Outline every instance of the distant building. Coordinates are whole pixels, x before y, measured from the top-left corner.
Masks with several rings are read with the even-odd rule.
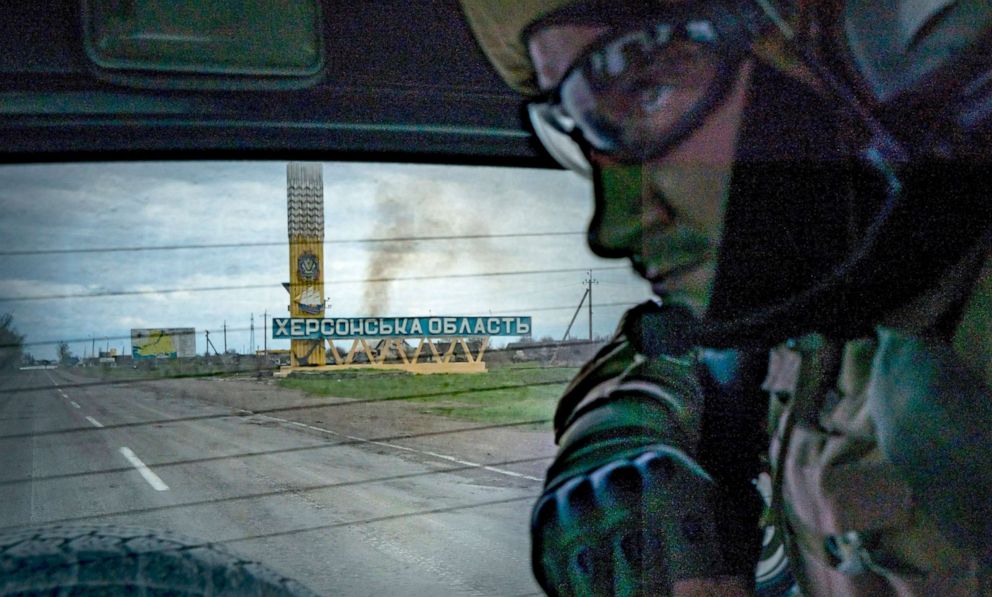
[[[291,360],[291,351],[287,349],[269,349],[268,351],[260,350],[256,351],[256,356],[260,358],[266,358],[270,364],[282,366],[289,365]]]

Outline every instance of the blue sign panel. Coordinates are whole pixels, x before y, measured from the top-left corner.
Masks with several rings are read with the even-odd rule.
[[[454,317],[442,316],[425,317],[379,317],[357,318],[272,318],[272,339],[343,339],[366,338],[416,337],[518,336],[531,334],[531,317],[461,316]]]

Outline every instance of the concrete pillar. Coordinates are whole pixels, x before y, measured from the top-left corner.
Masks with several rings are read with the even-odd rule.
[[[287,165],[288,221],[290,281],[290,317],[324,317],[324,260],[323,256],[324,224],[322,164],[292,162]],[[309,366],[324,365],[326,360],[324,340],[291,340],[291,366]]]

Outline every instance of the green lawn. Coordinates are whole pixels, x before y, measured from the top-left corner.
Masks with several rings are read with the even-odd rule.
[[[453,374],[419,375],[382,371],[355,370],[329,375],[300,375],[278,381],[280,386],[300,390],[317,395],[369,399],[402,400],[420,404],[424,412],[484,423],[498,424],[548,420],[552,417],[557,401],[568,382],[577,372],[577,368],[520,365],[494,368],[483,374]],[[551,423],[545,423],[541,427],[549,427]]]

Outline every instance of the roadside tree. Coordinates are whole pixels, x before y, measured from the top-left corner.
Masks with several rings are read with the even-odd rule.
[[[19,364],[21,360],[23,341],[24,337],[16,332],[12,324],[13,316],[8,313],[0,314],[0,369],[7,369],[15,367]]]
[[[59,363],[64,366],[69,366],[73,364],[75,360],[67,343],[62,341],[58,344],[57,353]]]

